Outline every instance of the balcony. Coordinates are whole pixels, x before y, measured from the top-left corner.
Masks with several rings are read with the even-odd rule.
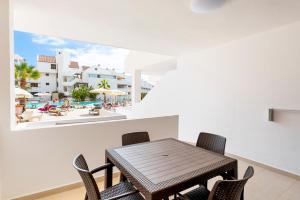
[[[83,79],[76,78],[72,78],[72,79],[68,81],[65,81],[61,84],[64,86],[73,86],[78,83],[85,83],[81,80]]]

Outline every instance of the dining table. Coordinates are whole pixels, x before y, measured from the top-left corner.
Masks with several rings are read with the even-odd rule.
[[[111,163],[118,168],[123,175],[135,186],[145,198],[147,200],[151,200],[168,199],[168,197],[194,186],[204,181],[225,173],[230,177],[237,178],[238,170],[238,165],[237,160],[190,144],[173,138],[166,138],[149,142],[114,148],[106,149],[105,154],[106,163]],[[105,183],[106,188],[112,186],[113,167],[111,167],[106,170]]]

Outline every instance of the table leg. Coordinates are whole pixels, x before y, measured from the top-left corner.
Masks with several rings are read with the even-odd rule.
[[[105,184],[104,186],[106,190],[107,188],[112,186],[113,169],[112,167],[108,167],[105,171]],[[106,163],[111,163],[111,160],[110,162],[109,158],[106,157],[106,159],[105,157]]]
[[[236,161],[232,169],[228,171],[227,170],[228,178],[230,177],[233,177],[234,179],[238,179],[238,166]]]
[[[128,180],[127,179],[121,172],[120,177],[120,182],[124,182]]]

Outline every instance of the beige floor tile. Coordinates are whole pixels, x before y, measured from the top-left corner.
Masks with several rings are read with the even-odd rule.
[[[251,164],[248,163],[244,161],[240,160],[238,162],[238,178],[242,178],[243,177],[246,170],[250,165],[254,167],[255,175],[255,176],[263,172],[265,169],[261,167]],[[214,184],[217,180],[222,180],[222,177],[219,176],[214,178],[210,180],[209,180],[208,184],[208,188],[211,189],[212,189],[212,188]]]
[[[278,198],[278,200],[280,199],[281,200],[300,200],[300,181],[296,181],[291,187]]]
[[[83,200],[85,195],[86,190],[85,189],[84,187],[80,187],[80,188],[73,189],[68,191],[59,193],[45,197],[36,199],[34,200]],[[104,185],[103,181],[98,181],[97,184],[99,188],[100,191],[102,191],[104,187]],[[113,180],[113,184],[116,184],[119,180],[119,178],[114,178]]]
[[[246,184],[245,191],[245,199],[249,200],[300,200],[300,182],[292,178],[282,175],[261,167],[253,165],[255,172],[254,177]],[[85,194],[85,190],[82,186],[81,188],[79,188],[63,192],[42,198],[36,199],[37,200],[83,200]],[[239,170],[239,178],[242,178],[245,171],[250,164],[244,161],[238,161]],[[213,185],[217,180],[221,180],[221,177],[217,177],[208,181],[208,188],[211,189]],[[103,188],[103,182],[99,182],[98,185],[101,191]],[[118,182],[118,178],[114,178],[114,184]]]
[[[250,179],[245,188],[245,197],[249,199],[261,200],[265,200],[268,199],[273,200],[277,199],[293,185],[296,181],[296,180],[268,170],[265,170],[259,174],[255,175],[252,179]]]
[[[239,161],[238,164],[239,168],[238,169],[239,178],[242,178],[246,169],[250,165],[254,167],[255,173],[254,178],[250,179],[245,188],[245,199],[254,200],[274,200],[278,199],[287,200],[300,200],[300,181],[296,181],[295,179],[282,175],[252,164],[248,163],[244,161]],[[208,188],[211,189],[217,180],[222,180],[222,177],[217,177],[208,181]]]
[[[241,160],[238,160],[238,177],[241,178],[243,177],[245,172],[248,167],[248,166],[252,166],[254,168],[255,174],[256,175],[257,175],[264,171],[265,169],[256,165],[251,164]]]
[[[85,190],[82,186],[81,188],[75,189],[60,193],[41,198],[35,200],[82,200],[84,199],[85,191]]]

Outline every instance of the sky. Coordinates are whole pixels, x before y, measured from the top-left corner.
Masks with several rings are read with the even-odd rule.
[[[15,56],[25,58],[28,64],[35,66],[36,62],[37,55],[45,55],[54,56],[57,50],[64,50],[70,52],[71,56],[71,60],[79,62],[79,65],[86,65],[91,66],[100,64],[102,67],[109,68],[113,68],[120,72],[124,72],[124,62],[129,52],[127,49],[117,48],[100,44],[96,44],[65,39],[54,37],[31,33],[15,31],[14,34]]]

